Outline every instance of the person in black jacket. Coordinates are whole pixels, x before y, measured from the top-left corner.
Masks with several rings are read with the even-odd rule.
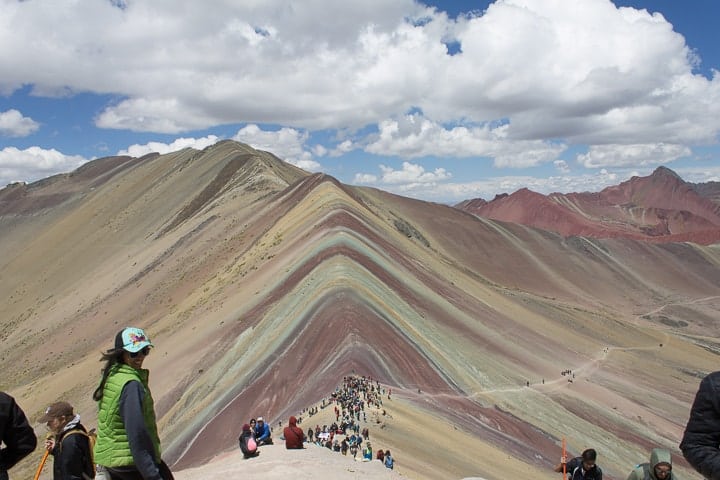
[[[714,480],[720,480],[720,370],[709,374],[701,381],[692,406],[689,419],[680,446],[683,455],[690,465],[707,479]]]
[[[600,467],[596,465],[597,454],[595,450],[591,448],[583,451],[580,457],[572,458],[565,466],[565,470],[567,474],[567,480],[602,480],[602,471]],[[555,468],[556,472],[563,472],[563,465],[562,463]]]
[[[53,480],[85,480],[94,478],[95,471],[90,450],[90,443],[87,430],[80,422],[80,415],[74,414],[73,407],[69,403],[61,401],[49,406],[39,421],[46,424],[52,435],[45,441],[45,448],[54,456],[53,475]]]
[[[37,445],[37,438],[24,413],[16,403],[14,398],[4,392],[0,392],[0,442],[6,446],[0,449],[0,480],[8,480],[8,475],[7,471],[22,459],[34,451]]]

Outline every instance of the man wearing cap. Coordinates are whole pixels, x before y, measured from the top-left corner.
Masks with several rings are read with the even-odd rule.
[[[257,420],[256,431],[257,429],[256,437],[258,446],[261,445],[270,445],[274,443],[271,436],[271,431],[269,426],[265,421],[264,423],[264,419],[261,415]]]
[[[21,408],[17,404],[14,398],[4,392],[0,392],[0,442],[4,445],[0,450],[0,480],[8,480],[8,475],[7,471],[15,465],[15,464],[35,450],[37,443],[37,439],[34,432]]]
[[[63,401],[51,404],[46,410],[44,415],[38,421],[42,423],[46,423],[51,436],[46,439],[45,448],[54,456],[53,475],[53,480],[81,480],[94,477],[95,470],[92,459],[88,434],[86,429],[80,422],[80,415],[74,413],[72,405]]]
[[[112,480],[168,480],[173,478],[172,474],[161,458],[160,441],[157,427],[153,400],[149,387],[149,371],[141,367],[153,344],[142,329],[127,326],[116,335],[114,348],[107,351],[102,358],[106,363],[100,384],[93,394],[93,398],[98,402],[98,437],[94,452],[98,470],[107,473]]]

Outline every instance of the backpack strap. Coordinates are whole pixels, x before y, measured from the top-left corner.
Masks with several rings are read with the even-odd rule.
[[[89,434],[83,430],[78,428],[74,428],[64,433],[63,440],[68,436],[74,434],[80,434],[89,437]]]
[[[62,439],[59,443],[59,448],[61,452],[62,448],[62,445],[67,437],[74,434],[80,434],[88,438],[88,443],[89,441],[89,437],[88,433],[87,433],[81,429],[77,428],[74,428],[64,433]]]

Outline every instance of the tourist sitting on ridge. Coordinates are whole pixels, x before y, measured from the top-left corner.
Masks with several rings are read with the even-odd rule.
[[[303,442],[305,438],[303,430],[297,426],[297,420],[295,416],[289,416],[289,424],[284,428],[283,433],[286,449],[303,449],[304,447]]]
[[[256,456],[260,453],[257,447],[257,443],[255,439],[254,434],[250,425],[245,423],[242,427],[242,432],[239,438],[239,445],[245,459],[250,458]]]
[[[371,443],[368,441],[366,444],[365,448],[363,451],[363,461],[369,461],[373,460]]]
[[[384,458],[384,463],[386,467],[386,468],[393,469],[394,467],[394,458],[392,457],[391,453],[389,449],[385,451]]]
[[[257,419],[256,432],[256,439],[258,446],[263,445],[269,445],[273,444],[273,439],[272,441],[270,426],[265,422],[263,417],[259,416]]]

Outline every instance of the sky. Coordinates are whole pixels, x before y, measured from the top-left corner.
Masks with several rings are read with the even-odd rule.
[[[422,200],[453,204],[470,198],[490,198],[526,187],[539,193],[597,191],[666,165],[688,182],[720,181],[720,28],[720,3],[715,0],[447,0],[365,0],[361,2],[269,0],[93,0],[0,0],[0,187],[16,181],[29,182],[76,169],[87,161],[106,156],[167,153],[189,147],[200,149],[229,138],[272,153],[310,172],[324,172],[347,184],[370,186]]]

